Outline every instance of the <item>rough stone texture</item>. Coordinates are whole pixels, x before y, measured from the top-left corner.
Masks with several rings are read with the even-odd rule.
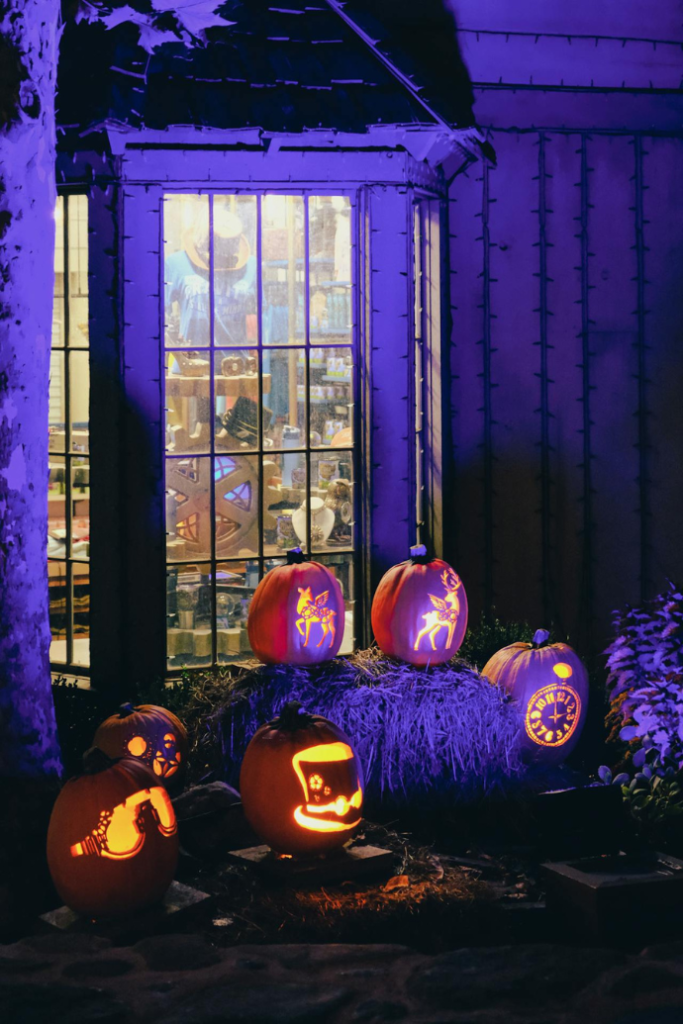
[[[152,971],[190,971],[212,966],[220,962],[220,957],[217,951],[200,936],[190,935],[164,935],[142,939],[133,947],[135,952],[142,956],[146,964]]]
[[[322,945],[217,947],[200,935],[171,934],[148,937],[129,947],[115,946],[95,936],[55,933],[0,947],[0,1021],[4,1024],[45,1024],[47,1020],[67,1024],[255,1024],[458,1024],[683,1024],[683,957],[677,942],[636,956],[609,950],[547,945],[468,948],[430,957],[400,946]]]

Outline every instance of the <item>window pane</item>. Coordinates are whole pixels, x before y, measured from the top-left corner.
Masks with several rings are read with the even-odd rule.
[[[212,638],[211,631],[212,609],[212,583],[209,565],[188,565],[167,568],[167,664],[169,669],[179,669],[185,667],[198,667],[210,665],[212,660]]]
[[[256,254],[257,201],[255,196],[231,196],[215,196],[213,206],[214,311],[214,344],[218,346],[238,346],[253,345],[257,343]]]
[[[53,298],[52,333],[52,347],[65,347],[64,281],[64,198],[58,195],[55,208],[55,238],[54,271],[55,276]]]
[[[345,603],[345,611],[344,634],[339,654],[351,654],[356,646],[355,597],[355,567],[353,554],[337,554],[335,555],[323,555],[318,560],[332,572],[340,583]]]
[[[67,566],[65,562],[54,561],[50,560],[48,564],[49,606],[50,625],[52,640],[50,650],[50,661],[59,664],[65,664],[67,655]]]
[[[264,556],[269,557],[276,556],[300,544],[305,548],[306,530],[306,458],[304,453],[292,453],[269,456],[264,465]]]
[[[220,563],[217,567],[216,590],[217,658],[219,663],[227,663],[251,653],[247,631],[247,619],[249,606],[259,579],[258,561],[248,561]]]
[[[71,554],[74,558],[85,559],[89,557],[90,511],[89,463],[85,459],[75,456],[71,461],[71,495],[72,517],[71,523],[72,537],[72,547]]]
[[[258,384],[259,352],[247,349],[218,349],[214,353],[215,423],[216,435],[215,440],[216,448],[225,451],[253,450],[258,447]]]
[[[75,665],[84,667],[90,665],[90,584],[89,577],[90,569],[88,565],[73,563],[72,568],[73,577],[72,582],[73,636],[73,651],[72,660]]]
[[[309,199],[309,209],[310,336],[312,344],[351,343],[352,319],[351,292],[351,210],[349,197],[329,196],[314,196]]]
[[[328,452],[312,452],[311,457],[311,516],[312,552],[328,551],[340,548],[351,548],[354,542],[353,461],[351,451],[335,450]]]
[[[207,352],[180,350],[165,353],[165,374],[166,416],[165,423],[166,449],[179,454],[210,452],[210,366]]]
[[[304,338],[304,200],[298,196],[268,195],[263,198],[262,226],[263,345],[288,345],[301,344]]]
[[[275,349],[263,351],[264,381],[263,410],[264,436],[264,445],[275,449],[298,448],[305,448],[305,372],[304,349]]]
[[[66,507],[67,497],[66,460],[64,456],[57,456],[49,454],[48,510],[48,556],[52,558],[66,558]]]
[[[67,200],[68,220],[67,231],[68,247],[69,295],[69,346],[81,348],[88,346],[89,331],[88,316],[88,237],[87,214],[88,197],[84,195],[70,195]]]
[[[165,195],[163,204],[164,226],[164,262],[165,344],[169,347],[205,347],[209,345],[210,323],[209,278],[209,197],[194,195]]]
[[[219,557],[258,554],[258,519],[259,485],[258,459],[254,457],[219,455],[214,462],[216,541],[216,552]]]
[[[66,422],[65,399],[66,390],[65,377],[65,356],[63,352],[53,350],[51,354],[50,365],[49,402],[49,452],[66,452]]]
[[[207,559],[211,557],[211,458],[166,458],[166,512],[167,556],[170,561],[185,560],[196,558]]]
[[[310,361],[311,447],[353,445],[353,382],[354,378],[353,355],[351,348],[312,348]]]
[[[85,351],[69,352],[69,388],[71,431],[71,451],[88,453],[89,449],[89,353]]]

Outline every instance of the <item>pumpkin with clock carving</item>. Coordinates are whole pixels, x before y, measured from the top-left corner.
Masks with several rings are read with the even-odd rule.
[[[98,727],[92,743],[112,758],[128,756],[138,759],[150,768],[161,784],[174,791],[182,788],[187,766],[188,737],[184,725],[173,713],[159,706],[147,704],[134,706],[130,703],[123,703],[118,712],[108,718]]]
[[[174,878],[179,850],[176,818],[169,795],[151,769],[135,758],[111,759],[96,747],[84,754],[83,773],[65,782],[53,808],[47,836],[47,861],[55,887],[67,907],[89,918],[122,917],[160,901]]]
[[[247,626],[250,645],[256,657],[264,664],[312,665],[332,659],[338,654],[343,638],[345,623],[345,604],[340,584],[328,567],[306,557],[298,547],[287,552],[287,564],[274,567],[261,580],[250,603]]]
[[[552,764],[558,763],[565,759],[578,743],[587,715],[589,687],[587,670],[574,650],[565,643],[549,643],[549,633],[545,630],[537,630],[531,643],[517,642],[498,651],[483,668],[482,675],[505,688],[519,703],[524,718],[520,742],[525,759]]]
[[[307,856],[327,853],[346,844],[357,831],[362,818],[363,782],[361,767],[350,741],[343,731],[324,717],[303,712],[299,703],[294,701],[287,704],[277,719],[259,728],[247,747],[240,773],[240,789],[244,811],[250,826],[278,854]]]
[[[411,548],[411,558],[389,569],[382,578],[375,593],[371,611],[371,622],[376,641],[383,653],[416,666],[438,665],[450,660],[457,652],[463,641],[467,626],[468,607],[465,589],[459,576],[449,564],[439,558],[429,558],[423,545]]]

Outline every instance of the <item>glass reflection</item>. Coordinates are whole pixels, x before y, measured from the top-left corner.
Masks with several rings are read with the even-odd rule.
[[[257,340],[256,291],[256,196],[215,196],[213,206],[214,326],[214,344],[218,346],[234,346],[255,345]]]
[[[351,210],[349,198],[340,196],[311,196],[308,205],[309,216],[310,328],[311,344],[350,343],[352,326],[351,288]]]
[[[202,667],[212,664],[212,584],[210,566],[205,564],[194,564],[167,568],[167,663],[169,670],[186,667]]]
[[[262,213],[263,345],[288,345],[301,344],[304,339],[304,204],[302,196],[270,195],[264,196]]]
[[[166,195],[164,201],[164,268],[165,344],[170,347],[208,347],[210,339],[209,256],[209,197],[194,195]]]

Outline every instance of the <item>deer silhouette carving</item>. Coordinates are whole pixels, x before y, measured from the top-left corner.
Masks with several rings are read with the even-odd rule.
[[[429,636],[432,650],[436,650],[436,637],[442,629],[446,628],[448,632],[445,648],[446,650],[451,646],[460,611],[460,603],[457,591],[461,586],[461,581],[457,574],[451,569],[447,569],[441,575],[441,580],[446,590],[445,598],[441,598],[433,594],[428,594],[435,609],[422,616],[425,624],[416,637],[413,650],[417,651],[423,636]]]
[[[334,621],[336,614],[334,610],[327,607],[327,602],[329,595],[329,590],[324,591],[313,599],[311,587],[298,588],[299,596],[297,604],[297,611],[298,617],[295,624],[301,636],[304,637],[303,646],[308,646],[311,624],[320,623],[323,633],[317,647],[321,646],[329,635],[328,645],[333,645],[336,631]]]

